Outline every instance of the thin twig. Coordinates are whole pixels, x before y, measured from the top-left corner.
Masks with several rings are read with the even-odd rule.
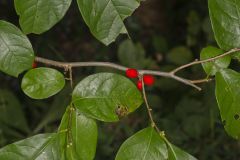
[[[180,82],[195,88],[200,91],[201,91],[201,88],[196,85],[190,82],[192,81],[187,79],[174,75],[176,74],[173,74],[170,72],[154,71],[150,70],[140,70],[139,73],[142,74],[148,74],[162,77],[171,78],[176,80]]]
[[[138,70],[139,74],[143,74],[141,75],[148,74],[163,77],[170,78],[174,79],[182,83],[190,86],[195,88],[200,91],[202,89],[195,84],[209,82],[209,79],[197,80],[191,80],[180,77],[176,75],[177,72],[185,68],[195,65],[213,61],[221,58],[228,55],[232,54],[232,53],[240,51],[240,48],[236,48],[227,52],[215,57],[204,60],[197,60],[195,61],[179,67],[170,72],[157,71],[149,70]],[[113,68],[121,71],[125,71],[129,68],[124,66],[113,63],[107,62],[63,62],[55,61],[39,57],[36,57],[35,60],[37,62],[53,66],[62,68],[66,68],[70,69],[70,73],[72,68],[81,67],[98,67],[96,66],[102,67],[104,67]]]
[[[99,67],[97,66],[103,67],[107,67],[112,68],[123,71],[125,71],[129,68],[120,65],[108,62],[63,62],[55,61],[39,57],[36,57],[35,60],[37,62],[57,67],[62,68],[70,66],[73,68],[80,67]]]
[[[70,65],[68,69],[69,71],[69,73],[70,85],[73,90],[73,78],[72,67]]]
[[[151,122],[151,126],[156,129],[157,132],[160,133],[161,133],[160,129],[158,128],[153,118],[152,111],[152,109],[149,104],[147,98],[145,89],[145,85],[143,81],[143,75],[140,75],[140,79],[142,84],[142,93],[145,104],[147,108],[148,114]]]
[[[198,84],[205,83],[209,82],[213,80],[212,78],[204,78],[206,79],[194,80],[189,81],[194,84]]]
[[[170,72],[173,74],[174,74],[183,69],[194,65],[201,64],[213,61],[221,58],[236,52],[240,51],[240,48],[237,48],[233,49],[220,55],[204,60],[197,60],[193,62],[189,63],[185,65],[183,65],[177,68]]]
[[[122,71],[125,71],[129,68],[124,66],[112,63],[106,62],[60,62],[47,59],[39,57],[36,57],[35,60],[37,62],[52,66],[58,67],[61,68],[67,68],[70,66],[72,67],[70,68],[77,67],[90,67],[88,66],[96,67],[96,66],[112,68]],[[199,90],[201,90],[201,88],[196,85],[191,83],[190,80],[185,79],[168,72],[157,71],[147,70],[139,70],[137,71],[141,74],[149,74],[153,75],[158,76],[175,79],[176,80],[185,84],[193,87]]]

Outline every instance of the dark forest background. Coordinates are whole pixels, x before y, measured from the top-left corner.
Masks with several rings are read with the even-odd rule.
[[[190,62],[199,57],[201,49],[209,45],[217,46],[212,31],[208,14],[207,0],[146,0],[132,17],[128,18],[125,22],[131,38],[131,42],[128,37],[123,35],[118,38],[116,42],[107,47],[102,44],[91,35],[79,12],[76,2],[73,2],[70,9],[64,19],[49,31],[41,35],[29,35],[37,56],[62,61],[108,61],[124,65],[135,68],[141,68],[167,71],[184,64]],[[214,81],[210,83],[202,85],[203,91],[199,92],[189,87],[172,80],[160,78],[153,87],[147,89],[149,101],[154,110],[154,117],[158,123],[159,127],[166,132],[167,137],[175,144],[194,155],[201,160],[240,160],[240,143],[228,136],[225,132],[222,124],[214,95]],[[21,76],[17,79],[12,78],[0,72],[0,115],[8,118],[10,123],[17,120],[21,113],[26,117],[28,126],[25,130],[11,127],[6,123],[0,122],[0,147],[39,133],[53,132],[57,130],[61,118],[70,99],[68,86],[61,93],[47,100],[33,100],[24,95],[20,88]],[[122,142],[137,131],[148,126],[148,119],[145,108],[141,107],[138,111],[132,114],[118,123],[99,123],[99,139],[97,151],[96,160],[112,160]],[[19,27],[18,18],[14,9],[13,0],[0,0],[0,19],[10,21]],[[83,68],[74,70],[74,80],[75,84],[80,80],[90,74],[103,71],[112,72],[117,72],[106,68],[98,68]],[[183,76],[192,79],[206,78],[200,65],[186,70],[180,73]],[[13,111],[5,113],[5,104],[1,102],[3,94],[9,94],[9,100],[4,102],[13,105],[17,105],[21,106],[23,112]]]

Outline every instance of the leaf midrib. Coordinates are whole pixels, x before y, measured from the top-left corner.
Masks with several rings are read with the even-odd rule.
[[[149,139],[148,145],[146,151],[144,155],[143,160],[145,160],[145,159],[147,155],[148,151],[149,150],[152,139],[152,137],[154,129],[152,127],[151,132]]]
[[[37,150],[30,159],[32,160],[36,160],[36,159],[45,149],[53,140],[54,138],[52,135],[50,139],[48,139],[48,141],[43,144],[40,148],[40,149]]]

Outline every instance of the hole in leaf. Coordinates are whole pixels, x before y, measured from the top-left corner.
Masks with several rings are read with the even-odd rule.
[[[238,120],[240,117],[238,114],[235,114],[234,117],[235,120]]]
[[[119,104],[115,111],[119,118],[120,118],[124,117],[128,115],[128,108],[120,105]]]

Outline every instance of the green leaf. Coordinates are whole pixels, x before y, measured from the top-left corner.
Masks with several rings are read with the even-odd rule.
[[[68,107],[67,111],[63,117],[59,130],[60,135],[59,138],[62,156],[62,159],[73,160],[93,160],[95,156],[97,141],[97,136],[98,132],[97,125],[95,121],[82,115],[78,110],[70,107]]]
[[[118,152],[115,160],[163,160],[167,159],[168,155],[167,147],[164,141],[156,131],[151,127],[149,127],[138,132],[123,143]]]
[[[5,73],[15,77],[18,77],[19,74],[26,70],[30,69],[34,60],[34,53],[31,44],[28,39],[17,27],[12,24],[5,21],[0,20],[0,70]]]
[[[5,147],[0,150],[0,159],[3,160],[44,160],[42,159],[51,160],[60,160],[60,153],[58,148],[57,135],[58,134],[42,134],[32,137],[26,139],[9,145]]]
[[[93,35],[100,41],[106,45],[108,45],[112,42],[117,38],[119,34],[124,33],[128,33],[123,21],[124,21],[124,19],[131,15],[134,11],[140,4],[139,0],[86,0],[77,0],[79,8],[81,12],[82,16],[86,23],[89,27]]]
[[[171,49],[167,55],[166,59],[170,62],[178,65],[182,65],[190,62],[190,60],[191,62],[193,58],[191,50],[183,46],[178,46],[180,47],[173,48],[172,51]]]
[[[225,129],[229,135],[233,137],[234,138],[238,139],[240,135],[240,106],[239,108],[240,100],[240,74],[230,69],[224,69],[219,72],[217,72],[216,77],[216,91],[215,89],[219,110],[220,108],[220,113]]]
[[[171,145],[167,147],[169,147],[168,152],[168,160],[197,160],[196,158],[186,152],[181,149],[177,147],[172,144],[168,144]]]
[[[231,50],[229,49],[240,47],[240,32],[239,28],[240,14],[240,4],[238,0],[209,0],[208,2],[210,15],[212,26],[215,36],[215,38],[220,48],[224,50]]]
[[[0,89],[0,123],[2,123],[10,127],[16,129],[14,130],[19,130],[25,132],[25,133],[29,132],[29,128],[23,111],[21,107],[21,105],[19,101],[16,97],[11,91],[7,90]]]
[[[223,68],[227,68],[230,64],[231,60],[231,57],[229,56],[223,56],[225,57],[216,60],[212,62],[203,63],[202,65],[207,75],[212,75],[212,76],[216,74],[216,72]],[[209,47],[204,48],[201,52],[200,56],[201,60],[209,59],[210,58],[215,57],[224,53],[224,51],[220,49],[211,46],[207,46]]]
[[[126,116],[130,113],[137,109],[142,103],[142,98],[141,94],[133,83],[127,78],[117,74],[109,73],[99,73],[90,76],[81,81],[76,87],[73,92],[73,97],[72,99],[74,104],[80,111],[86,115],[99,120],[108,122],[112,122],[117,121],[122,117]]]
[[[27,34],[31,33],[40,34],[50,29],[51,28],[58,22],[63,18],[70,6],[72,0],[14,0],[15,4],[15,8],[17,13],[20,17],[20,25],[24,33]]]
[[[196,158],[186,152],[172,144],[171,144],[165,136],[161,136],[165,143],[166,143],[168,150],[168,160],[197,160]]]
[[[65,79],[63,75],[58,71],[54,69],[48,68],[42,68],[44,67],[40,68],[33,69],[27,72],[24,76],[22,82],[22,88],[25,94],[34,99],[44,99],[52,96],[56,94],[61,90],[62,90],[65,84]]]

